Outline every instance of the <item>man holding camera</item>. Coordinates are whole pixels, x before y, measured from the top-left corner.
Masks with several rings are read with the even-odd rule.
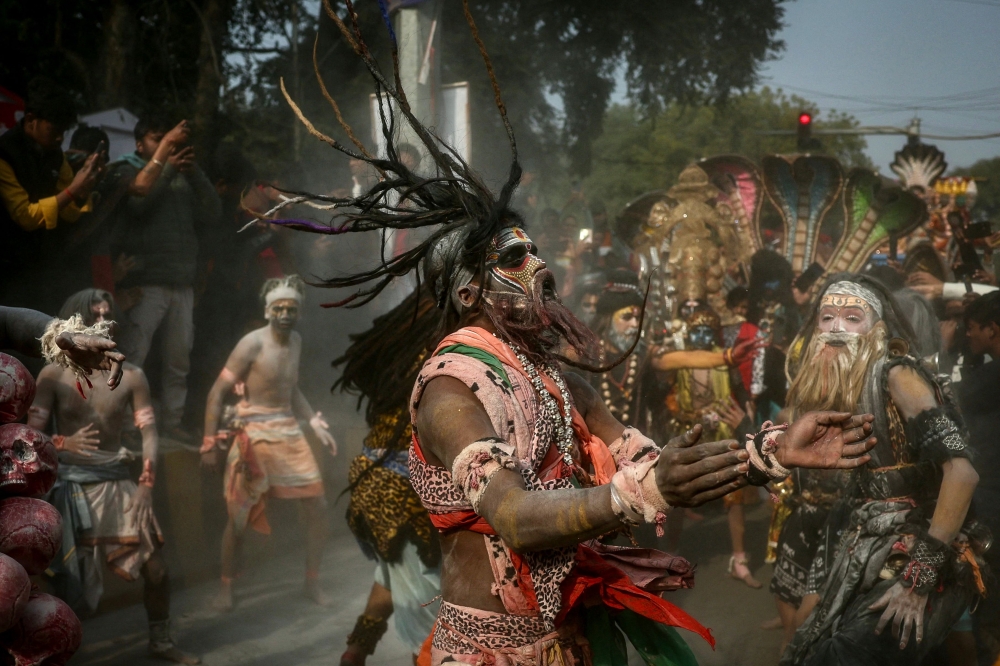
[[[124,157],[118,167],[132,183],[122,206],[121,239],[113,254],[123,256],[129,269],[117,286],[135,295],[124,319],[127,327],[123,344],[131,361],[140,366],[144,366],[155,333],[162,328],[162,419],[164,435],[175,438],[187,439],[180,427],[186,396],[190,352],[193,340],[193,287],[196,277],[199,230],[205,226],[216,223],[220,215],[220,202],[212,184],[195,162],[194,150],[189,144],[190,128],[185,120],[173,127],[158,118],[142,118],[135,127],[136,151]]]
[[[0,138],[0,245],[5,250],[0,255],[0,299],[7,306],[54,307],[59,303],[45,300],[47,280],[53,275],[45,266],[51,263],[54,238],[48,233],[62,223],[76,221],[82,213],[90,209],[90,194],[101,174],[105,157],[103,149],[90,154],[75,175],[64,155],[61,146],[65,132],[76,123],[75,105],[71,95],[49,79],[38,77],[29,84],[24,117]]]

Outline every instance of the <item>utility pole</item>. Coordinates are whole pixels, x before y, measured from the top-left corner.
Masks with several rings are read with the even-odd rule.
[[[300,84],[299,59],[299,0],[292,0],[291,7],[291,43],[292,65],[292,85],[294,98],[301,104],[302,100]],[[293,122],[293,153],[295,164],[299,163],[301,159],[301,123]]]
[[[405,7],[396,11],[394,19],[398,43],[400,79],[412,112],[417,119],[426,126],[435,127],[438,121],[438,96],[440,88],[440,60],[438,56],[440,40],[440,16],[441,0],[427,0],[414,6]],[[420,143],[404,123],[400,123],[400,140],[420,148]]]

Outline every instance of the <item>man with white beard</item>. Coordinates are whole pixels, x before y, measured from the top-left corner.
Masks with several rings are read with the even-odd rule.
[[[880,282],[864,276],[840,273],[829,282],[790,355],[789,366],[793,380],[789,395],[800,409],[860,409],[875,414],[875,432],[878,442],[869,462],[852,473],[853,508],[834,560],[819,590],[819,601],[783,655],[782,664],[916,664],[943,639],[977,594],[983,594],[980,572],[985,565],[976,555],[980,545],[967,539],[966,516],[978,477],[971,464],[965,429],[955,406],[947,402],[934,378],[907,352],[914,333],[898,312],[894,299]]]

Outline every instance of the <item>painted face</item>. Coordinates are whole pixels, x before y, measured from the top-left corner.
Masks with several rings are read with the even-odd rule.
[[[612,326],[615,332],[620,335],[630,337],[634,336],[637,328],[640,310],[637,306],[630,306],[622,309],[615,312],[612,317]]]
[[[267,309],[267,318],[271,323],[272,326],[282,330],[289,330],[293,328],[299,319],[299,302],[294,299],[276,299]]]
[[[517,227],[511,227],[503,230],[495,236],[487,251],[486,265],[496,283],[505,290],[530,296],[535,275],[541,270],[546,268],[546,264],[537,255],[537,248],[524,231]]]
[[[110,317],[111,308],[108,302],[103,300],[92,305],[90,309],[91,317],[90,325],[108,320]]]
[[[865,334],[871,331],[876,322],[876,315],[871,305],[859,297],[850,295],[829,293],[823,296],[819,315],[818,328],[821,332],[845,332],[855,334]]]
[[[599,294],[585,294],[581,301],[581,309],[582,319],[589,324],[593,322],[596,316]]]
[[[691,348],[698,350],[710,350],[714,348],[716,344],[716,332],[712,327],[705,325],[699,325],[691,328],[688,333],[688,343]]]

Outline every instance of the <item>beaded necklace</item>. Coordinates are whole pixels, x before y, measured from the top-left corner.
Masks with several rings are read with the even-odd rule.
[[[554,381],[560,392],[563,404],[562,414],[553,395],[546,389],[539,369],[522,351],[516,344],[504,341],[512,350],[524,369],[540,401],[539,419],[536,430],[541,426],[543,418],[550,423],[556,423],[556,445],[566,465],[573,467],[574,463],[571,452],[573,446],[572,405],[568,389],[561,375],[557,369],[547,364],[541,365],[541,370]]]

